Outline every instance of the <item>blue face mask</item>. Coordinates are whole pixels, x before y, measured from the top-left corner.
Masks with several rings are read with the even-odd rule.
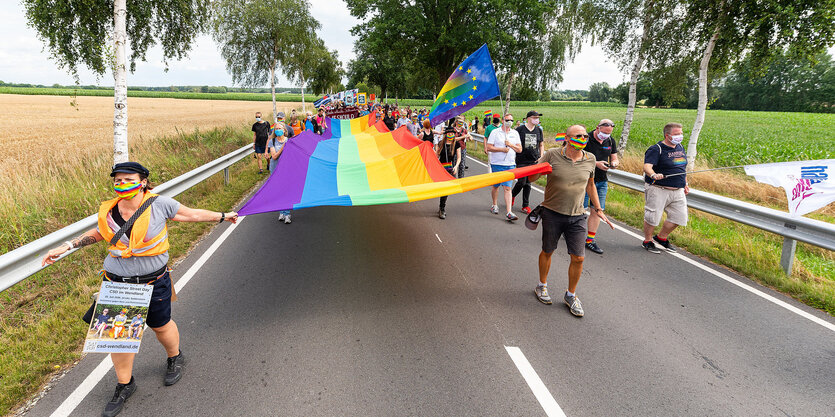
[[[276,137],[280,137],[284,135],[284,131],[281,129],[277,129],[275,132]]]
[[[261,120],[261,118],[260,117],[256,117],[256,121],[260,122]]]

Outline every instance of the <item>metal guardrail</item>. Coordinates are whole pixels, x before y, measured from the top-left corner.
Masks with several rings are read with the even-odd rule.
[[[45,268],[41,266],[42,259],[49,250],[68,240],[72,239],[96,226],[98,216],[94,214],[0,256],[0,292]],[[247,145],[155,187],[153,192],[164,196],[173,197],[200,183],[216,173],[224,171],[224,180],[228,185],[229,177],[228,167],[253,153],[252,145]],[[75,249],[66,253],[62,258],[77,250]]]
[[[788,213],[729,198],[722,196],[697,190],[691,190],[687,197],[687,206],[740,223],[783,236],[784,240],[781,257],[781,265],[786,274],[790,274],[794,257],[797,240],[826,249],[835,251],[835,225],[828,223],[800,216],[793,216]],[[644,192],[645,184],[643,176],[619,170],[609,170],[608,175],[611,183],[637,191]],[[472,136],[482,140],[485,136],[471,132]]]

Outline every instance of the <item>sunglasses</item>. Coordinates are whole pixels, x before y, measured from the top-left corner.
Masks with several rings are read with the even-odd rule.
[[[606,123],[602,123],[597,126],[610,127],[615,127],[615,124]]]
[[[587,134],[577,134],[579,135],[570,136],[576,139],[582,138],[587,139],[589,138],[589,135]]]
[[[508,122],[512,122],[515,120],[511,119],[506,119],[503,121]]]

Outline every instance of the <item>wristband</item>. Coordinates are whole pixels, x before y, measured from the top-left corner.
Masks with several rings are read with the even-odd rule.
[[[221,213],[221,219],[219,220],[218,224],[222,223],[225,219],[225,212],[223,213]]]
[[[69,241],[66,241],[65,244],[68,245],[68,251],[73,249],[74,248],[73,244]]]

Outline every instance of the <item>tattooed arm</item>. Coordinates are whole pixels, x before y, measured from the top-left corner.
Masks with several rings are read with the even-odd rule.
[[[68,242],[72,247],[72,249],[79,248],[94,244],[103,239],[97,229],[91,229],[80,236]],[[42,266],[53,264],[59,257],[71,249],[66,243],[49,251],[42,261]]]

